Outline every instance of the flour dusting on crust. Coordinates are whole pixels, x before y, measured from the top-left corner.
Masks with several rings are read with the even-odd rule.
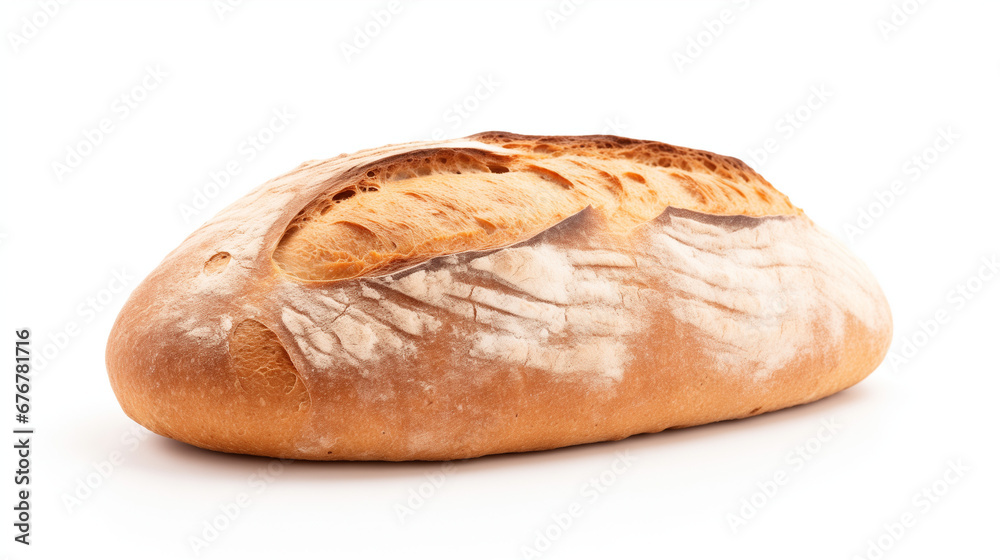
[[[708,340],[706,354],[714,354],[722,369],[762,380],[814,348],[839,344],[844,335],[845,311],[872,330],[884,319],[881,308],[869,304],[877,298],[880,290],[870,273],[831,236],[800,217],[774,217],[761,219],[707,216],[690,212],[670,210],[652,224],[647,250],[655,257],[671,293],[667,308],[676,319],[698,329]],[[813,341],[817,323],[831,341]]]
[[[382,277],[340,282],[334,290],[290,284],[281,294],[292,310],[284,321],[304,356],[318,368],[337,361],[349,361],[369,373],[382,359],[403,357],[414,350],[416,340],[440,332],[445,321],[455,363],[471,360],[470,369],[513,367],[533,369],[556,379],[606,385],[621,381],[632,358],[630,337],[643,332],[659,312],[696,330],[721,371],[762,381],[819,345],[814,339],[816,324],[837,344],[844,335],[845,311],[871,329],[884,319],[868,303],[879,291],[870,274],[838,242],[801,217],[748,218],[712,216],[669,208],[663,215],[634,233],[637,255],[601,248],[580,248],[580,230],[586,220],[573,218],[527,242],[484,254],[467,253],[432,259],[413,269]]]

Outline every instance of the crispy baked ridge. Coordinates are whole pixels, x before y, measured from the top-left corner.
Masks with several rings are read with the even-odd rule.
[[[308,281],[326,281],[391,273],[440,255],[502,247],[531,237],[588,206],[594,207],[613,231],[628,232],[672,207],[711,214],[758,216],[802,214],[782,194],[740,160],[707,152],[660,143],[612,136],[527,136],[488,131],[465,139],[482,143],[482,148],[450,147],[445,143],[393,155],[326,180],[329,186],[289,224],[272,257],[282,272]]]

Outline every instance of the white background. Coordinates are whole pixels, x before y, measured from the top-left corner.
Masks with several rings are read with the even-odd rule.
[[[981,1],[740,2],[404,2],[386,23],[387,2],[246,2],[221,15],[218,2],[73,2],[46,17],[45,3],[23,0],[2,3],[2,201],[0,205],[2,336],[12,366],[14,329],[31,327],[36,353],[47,348],[51,359],[36,365],[33,387],[32,546],[13,544],[14,456],[3,453],[3,542],[10,558],[193,558],[192,536],[207,539],[199,557],[404,557],[521,558],[546,545],[539,532],[554,536],[542,557],[555,558],[970,558],[996,550],[998,446],[996,412],[999,281],[981,262],[998,256],[997,172],[1000,84],[1000,3]],[[533,134],[612,133],[716,151],[749,161],[821,226],[839,235],[871,268],[891,302],[895,324],[894,356],[858,386],[820,402],[755,418],[572,448],[459,462],[441,479],[442,464],[283,463],[204,451],[142,432],[122,413],[109,386],[102,356],[110,327],[129,290],[194,228],[253,187],[308,160],[401,141],[458,136],[494,129]],[[251,500],[215,539],[204,529],[243,493]],[[221,192],[196,198],[232,159],[241,166]],[[275,109],[294,115],[281,131],[265,133]],[[553,523],[576,502],[583,511],[564,530]],[[243,145],[251,134],[271,141],[251,157]],[[103,118],[112,126],[89,150],[85,143]],[[788,478],[768,496],[758,495],[780,471]],[[57,169],[83,141],[81,163]],[[887,533],[908,512],[916,524]],[[111,294],[123,269],[130,285]],[[181,209],[199,202],[204,208],[187,217]],[[821,427],[830,420],[839,426],[832,438]],[[585,484],[604,475],[603,492]],[[3,425],[15,427],[10,403]],[[758,158],[767,138],[774,153]],[[941,131],[958,138],[934,143]],[[414,508],[401,522],[399,505]],[[927,487],[935,498],[914,499]]]

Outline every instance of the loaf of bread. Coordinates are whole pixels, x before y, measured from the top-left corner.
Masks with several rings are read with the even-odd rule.
[[[891,342],[891,318],[886,300],[867,267],[740,160],[656,142],[609,136],[540,137],[491,132],[451,141],[402,144],[307,163],[253,190],[193,233],[136,288],[117,318],[107,346],[107,367],[113,389],[126,415],[158,434],[212,450],[287,458],[321,460],[446,460],[559,447],[750,416],[820,399],[857,383],[878,366]]]

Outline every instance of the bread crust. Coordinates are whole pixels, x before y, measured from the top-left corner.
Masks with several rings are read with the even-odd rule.
[[[156,433],[208,449],[286,458],[325,460],[445,460],[559,447],[748,416],[816,400],[859,382],[879,365],[891,340],[891,316],[882,292],[866,267],[741,161],[705,152],[618,137],[535,137],[493,132],[453,141],[392,146],[307,164],[261,186],[193,233],[133,292],[114,325],[107,349],[108,377],[125,413]]]

